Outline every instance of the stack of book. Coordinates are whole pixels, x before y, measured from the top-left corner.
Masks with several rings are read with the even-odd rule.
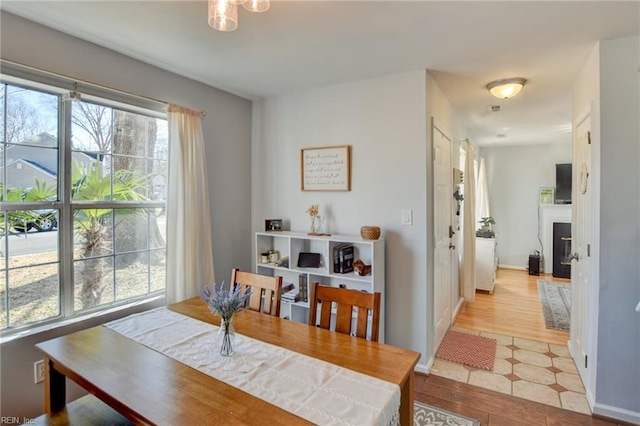
[[[346,273],[353,272],[354,253],[354,249],[353,245],[347,244],[342,244],[337,246],[333,248],[334,273],[338,273],[342,274]]]
[[[281,301],[290,303],[293,302],[298,302],[300,299],[300,295],[298,290],[294,288],[294,289],[290,290],[285,293],[283,293],[281,297]]]

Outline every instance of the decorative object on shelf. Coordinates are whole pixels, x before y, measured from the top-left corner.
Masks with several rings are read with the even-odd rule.
[[[353,264],[354,269],[358,272],[358,275],[363,276],[369,275],[371,272],[371,265],[366,265],[362,260],[358,259]]]
[[[265,252],[261,253],[261,263],[265,264],[269,263],[269,252]]]
[[[233,346],[235,335],[232,323],[233,314],[242,310],[251,293],[251,287],[247,287],[244,293],[239,285],[232,291],[228,291],[224,289],[224,283],[223,281],[217,289],[214,283],[213,292],[206,286],[201,297],[208,305],[210,311],[215,314],[221,316],[221,322],[217,340],[219,347],[220,355],[225,356],[229,356],[233,354]]]
[[[484,217],[477,222],[482,224],[480,229],[476,231],[476,236],[484,238],[494,238],[495,234],[492,229],[492,225],[496,223],[494,218],[492,216]]]
[[[277,267],[281,267],[288,268],[289,266],[289,260],[288,256],[286,256],[279,259],[275,262],[275,264]]]
[[[334,146],[307,148],[302,148],[300,156],[301,172],[301,191],[350,191],[350,168],[351,154],[350,146],[345,145],[343,146]]]
[[[318,253],[300,252],[298,259],[297,267],[302,268],[320,268],[322,264],[322,255]]]
[[[270,8],[270,0],[208,0],[208,22],[209,26],[218,31],[228,32],[236,30],[238,26],[238,5],[242,5],[245,10],[258,13],[264,12]]]
[[[320,235],[324,235],[324,220],[322,216],[318,215],[315,219],[315,229],[317,234]]]
[[[281,219],[268,219],[266,220],[265,221],[265,231],[282,231],[283,229],[283,220]]]
[[[540,200],[540,204],[545,205],[554,204],[554,198],[555,188],[551,187],[541,187],[539,191]]]
[[[318,216],[319,210],[319,205],[317,204],[312,204],[306,211],[308,215],[309,213],[311,226],[308,235],[317,235],[316,228],[316,217]]]
[[[376,226],[362,226],[360,232],[361,235],[363,239],[370,240],[377,240],[380,236],[381,232],[380,227]]]
[[[270,250],[268,253],[268,257],[269,263],[277,264],[275,263],[277,263],[279,259],[279,255],[278,251],[274,250]]]

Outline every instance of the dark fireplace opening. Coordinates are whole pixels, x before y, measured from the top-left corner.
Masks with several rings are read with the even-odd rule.
[[[561,223],[555,222],[553,225],[553,269],[552,273],[553,277],[564,278],[571,278],[571,223]]]

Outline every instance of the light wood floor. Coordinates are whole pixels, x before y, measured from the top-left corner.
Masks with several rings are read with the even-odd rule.
[[[494,294],[482,291],[477,291],[475,300],[471,302],[465,301],[455,322],[456,326],[518,337],[566,346],[569,336],[568,332],[546,329],[541,305],[538,297],[537,280],[541,279],[559,282],[570,283],[570,280],[555,278],[550,274],[542,274],[538,276],[530,276],[526,271],[506,269],[498,269]]]

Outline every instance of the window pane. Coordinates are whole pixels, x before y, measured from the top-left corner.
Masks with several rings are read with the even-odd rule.
[[[76,311],[112,302],[114,301],[114,283],[113,260],[111,257],[102,257],[75,261],[74,266],[74,307]]]
[[[28,201],[57,200],[58,150],[58,117],[58,96],[5,84],[0,87],[0,102],[3,107],[0,111],[2,127],[2,142],[0,146],[0,185],[10,193],[2,193],[2,201],[23,201],[26,190],[37,188],[38,198],[33,198]],[[6,110],[4,103],[6,99]]]
[[[167,194],[168,172],[168,162],[156,160],[152,164],[150,183],[151,183],[152,187],[150,192],[152,195],[151,199],[155,200],[159,200],[166,201]]]
[[[73,201],[110,201],[112,197],[111,158],[110,156],[97,155],[95,159],[92,153],[78,152],[73,152],[72,175],[72,189],[71,197]]]
[[[158,208],[156,209],[149,209],[150,237],[150,242],[149,246],[153,249],[158,248],[164,248],[166,245],[166,208]]]
[[[148,246],[149,226],[149,219],[146,209],[115,209],[115,236],[114,240],[116,253],[130,252],[135,251],[146,250]]]
[[[168,149],[168,124],[167,120],[160,119],[156,119],[157,128],[156,139],[154,150],[150,153],[150,157],[161,160],[168,160],[169,156]]]
[[[116,256],[116,299],[121,300],[149,293],[149,270],[148,257],[149,253],[145,251],[140,253],[133,253]]]
[[[58,211],[53,209],[44,209],[31,211],[14,211],[6,212],[11,223],[10,229],[6,240],[9,263],[9,267],[20,267],[58,261],[58,234],[57,230],[58,218]]]
[[[160,290],[164,291],[166,284],[166,250],[162,249],[160,250],[154,250],[150,251],[150,288],[151,292]]]
[[[7,135],[5,143],[18,144],[30,143],[40,147],[44,144],[51,144],[52,140],[56,142],[54,146],[57,146],[58,122],[58,96],[30,89],[8,85],[3,85],[6,90],[7,104],[5,123]]]
[[[41,187],[42,199],[55,200],[57,197],[57,177],[58,173],[57,148],[40,148],[23,145],[7,145],[6,152],[7,185],[25,190],[37,187]]]
[[[82,101],[78,102],[72,102],[71,133],[72,131],[72,149],[77,150],[106,153],[110,153],[113,136],[113,112],[112,108]]]
[[[112,227],[113,222],[112,217],[113,211],[110,209],[78,209],[74,211],[74,259],[90,258],[103,256],[112,253],[113,244],[112,239],[113,232]]]
[[[59,298],[60,293],[59,288],[58,271],[59,267],[58,263],[8,270],[9,290],[9,327],[47,319],[59,315],[60,311]]]

